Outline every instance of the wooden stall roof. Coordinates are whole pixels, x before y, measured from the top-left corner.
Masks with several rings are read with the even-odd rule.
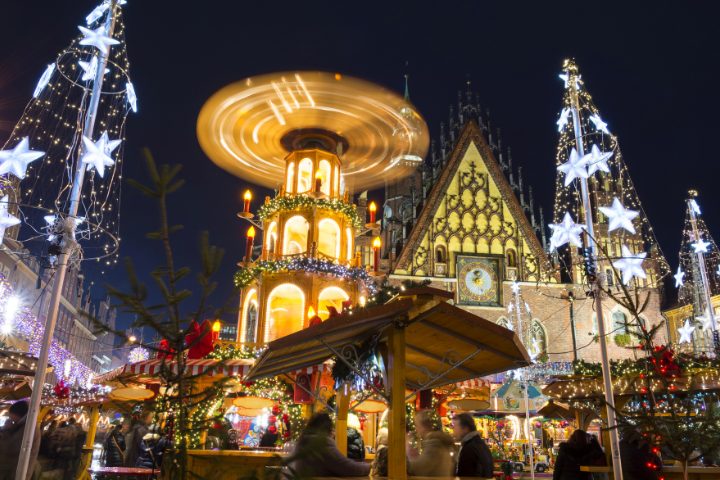
[[[0,350],[0,375],[11,375],[34,376],[37,368],[37,358],[29,353],[10,350]]]
[[[270,343],[248,375],[249,380],[273,376],[323,362],[349,346],[356,346],[395,323],[406,325],[406,372],[407,386],[412,389],[424,389],[437,387],[529,365],[529,356],[514,332],[447,303],[447,292],[427,287],[404,291],[395,301],[363,311],[331,318],[321,324],[292,334]]]

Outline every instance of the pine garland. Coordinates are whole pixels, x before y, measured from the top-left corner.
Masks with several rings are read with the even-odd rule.
[[[298,195],[286,196],[278,196],[261,206],[258,210],[258,217],[262,220],[266,220],[279,211],[288,210],[293,210],[307,208],[317,208],[331,210],[343,214],[349,218],[355,228],[362,228],[364,224],[363,218],[359,215],[355,206],[340,199],[317,198],[307,195]]]

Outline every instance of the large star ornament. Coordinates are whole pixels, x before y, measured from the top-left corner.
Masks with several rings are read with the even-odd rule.
[[[88,62],[81,60],[77,62],[84,72],[81,78],[82,81],[94,80],[97,73],[98,67],[98,60],[97,56],[93,55],[92,59]],[[105,68],[104,74],[108,73],[110,69]]]
[[[706,312],[705,314],[701,315],[695,317],[696,321],[697,321],[701,322],[703,330],[708,331],[712,330],[712,321],[710,317]]]
[[[602,152],[594,143],[590,153],[585,156],[588,169],[588,174],[589,176],[598,171],[602,171],[606,173],[611,173],[607,162],[612,155],[612,152]]]
[[[43,156],[46,152],[29,150],[29,137],[23,137],[19,143],[11,150],[4,150],[0,151],[0,175],[11,173],[21,180],[24,179],[27,169],[28,164]]]
[[[104,25],[93,30],[79,25],[78,28],[83,33],[84,37],[79,43],[82,45],[87,45],[96,47],[102,52],[107,55],[109,51],[110,46],[121,43],[119,41],[111,37],[107,36],[107,31]]]
[[[680,266],[678,266],[677,272],[674,276],[675,282],[675,287],[677,288],[681,287],[684,283],[685,272],[682,271]]]
[[[679,343],[692,343],[692,334],[696,328],[691,325],[688,319],[685,320],[683,327],[676,329],[680,335]]]
[[[105,167],[113,165],[115,163],[110,154],[120,145],[121,141],[120,139],[110,141],[107,132],[103,132],[99,140],[95,142],[83,135],[83,139],[84,152],[81,159],[83,163],[87,164],[89,169],[94,167],[101,178],[104,176]]]
[[[694,253],[706,253],[708,252],[708,248],[710,245],[710,243],[705,241],[701,238],[696,242],[691,244],[694,250]]]
[[[633,234],[637,233],[631,221],[638,216],[639,212],[634,210],[626,209],[624,207],[618,198],[614,197],[612,205],[609,207],[599,207],[599,209],[603,214],[607,216],[609,221],[608,232],[621,228]]]
[[[568,125],[568,121],[570,112],[570,108],[563,108],[562,113],[561,111],[560,117],[556,123],[558,127],[558,132],[562,132],[564,128]]]
[[[634,277],[646,279],[646,274],[642,267],[642,264],[647,254],[646,252],[633,254],[626,245],[622,245],[622,258],[619,259],[613,262],[614,267],[621,271],[623,284],[628,285],[633,278]]]
[[[568,186],[577,178],[588,178],[587,161],[587,155],[580,157],[574,147],[571,151],[568,161],[558,166],[557,169],[565,174],[564,186]]]
[[[607,128],[607,123],[604,122],[599,115],[595,114],[594,114],[589,117],[589,119],[594,125],[596,130],[602,131],[603,133],[608,134],[610,133],[608,129]]]
[[[550,224],[549,226],[553,231],[551,238],[551,251],[567,243],[580,247],[582,246],[582,241],[579,234],[583,231],[583,226],[574,222],[569,212],[566,212],[561,223],[557,224]]]
[[[0,199],[0,245],[4,239],[5,229],[14,226],[20,223],[20,219],[12,215],[8,211],[9,197],[10,196],[6,195]]]

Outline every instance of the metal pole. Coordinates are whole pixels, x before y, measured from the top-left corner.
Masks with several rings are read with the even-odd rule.
[[[703,291],[707,314],[711,324],[713,343],[716,355],[720,355],[720,336],[718,332],[714,311],[712,304],[712,296],[710,288],[706,265],[703,252],[697,252],[697,256]],[[692,197],[697,196],[695,191],[689,192],[691,197],[686,202],[690,216],[691,226],[693,231],[693,235],[696,242],[702,240],[697,225],[697,219],[695,210],[691,202],[693,201]]]
[[[530,426],[529,401],[529,383],[525,369],[520,369],[521,383],[524,392],[525,410],[525,433],[528,444],[528,452],[530,471],[532,480],[535,480],[534,455],[534,447],[532,442]],[[529,345],[531,341],[529,333],[530,329],[526,333],[523,328],[523,324],[520,306],[520,288],[516,281],[513,286],[514,296],[515,310],[517,321],[518,334],[524,345]]]
[[[573,352],[573,360],[576,361],[578,360],[577,348],[576,333],[575,321],[574,314],[574,295],[571,289],[568,293],[569,309],[569,313],[570,319],[572,340]]]
[[[607,344],[602,302],[601,276],[597,275],[592,284],[592,290],[597,307],[597,318],[605,398],[612,460],[613,476],[614,480],[623,480],[621,463],[613,387],[608,355]],[[571,97],[571,109],[577,152],[581,158],[585,155],[580,120],[580,111],[577,86],[579,81],[576,67],[571,66],[567,69],[568,81]],[[597,247],[595,235],[592,208],[589,192],[588,179],[580,177],[580,181],[583,206],[587,234],[584,238],[585,247],[590,249],[590,254],[597,272],[597,258],[594,251]]]
[[[57,268],[41,345],[28,413],[27,415],[16,473],[15,480],[25,480],[28,473],[31,453],[39,413],[43,387],[46,376],[49,352],[59,311],[60,302],[69,260],[71,252],[65,250],[59,255]],[[92,139],[97,111],[101,95],[104,75],[108,61],[108,57],[102,50],[98,49],[98,65],[86,115],[82,134]],[[73,219],[77,216],[86,166],[81,163],[81,153],[79,149],[74,174],[74,179],[70,196],[70,205],[65,219]],[[112,37],[115,24],[115,9],[116,1],[112,0],[106,22],[107,35]],[[74,236],[74,225],[70,232]]]

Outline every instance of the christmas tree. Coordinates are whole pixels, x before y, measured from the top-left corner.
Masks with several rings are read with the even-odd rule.
[[[560,77],[565,85],[562,110],[557,123],[560,136],[556,154],[557,175],[554,208],[553,238],[551,238],[551,250],[558,247],[564,235],[570,234],[570,246],[559,248],[556,259],[565,280],[581,284],[585,270],[582,256],[572,246],[581,247],[580,235],[583,227],[574,223],[580,223],[584,217],[582,191],[576,178],[587,178],[588,194],[594,226],[595,239],[600,248],[607,251],[610,259],[626,256],[622,248],[626,248],[630,255],[647,255],[644,263],[647,271],[647,278],[643,277],[641,286],[655,286],[660,278],[670,271],[656,239],[652,228],[645,214],[626,165],[616,137],[602,118],[589,93],[573,60],[566,60]],[[608,283],[613,283],[615,279],[609,273],[611,269],[608,260],[601,260],[598,269],[607,276]],[[582,145],[585,156],[578,152],[578,140]],[[609,233],[614,231],[612,239]]]

